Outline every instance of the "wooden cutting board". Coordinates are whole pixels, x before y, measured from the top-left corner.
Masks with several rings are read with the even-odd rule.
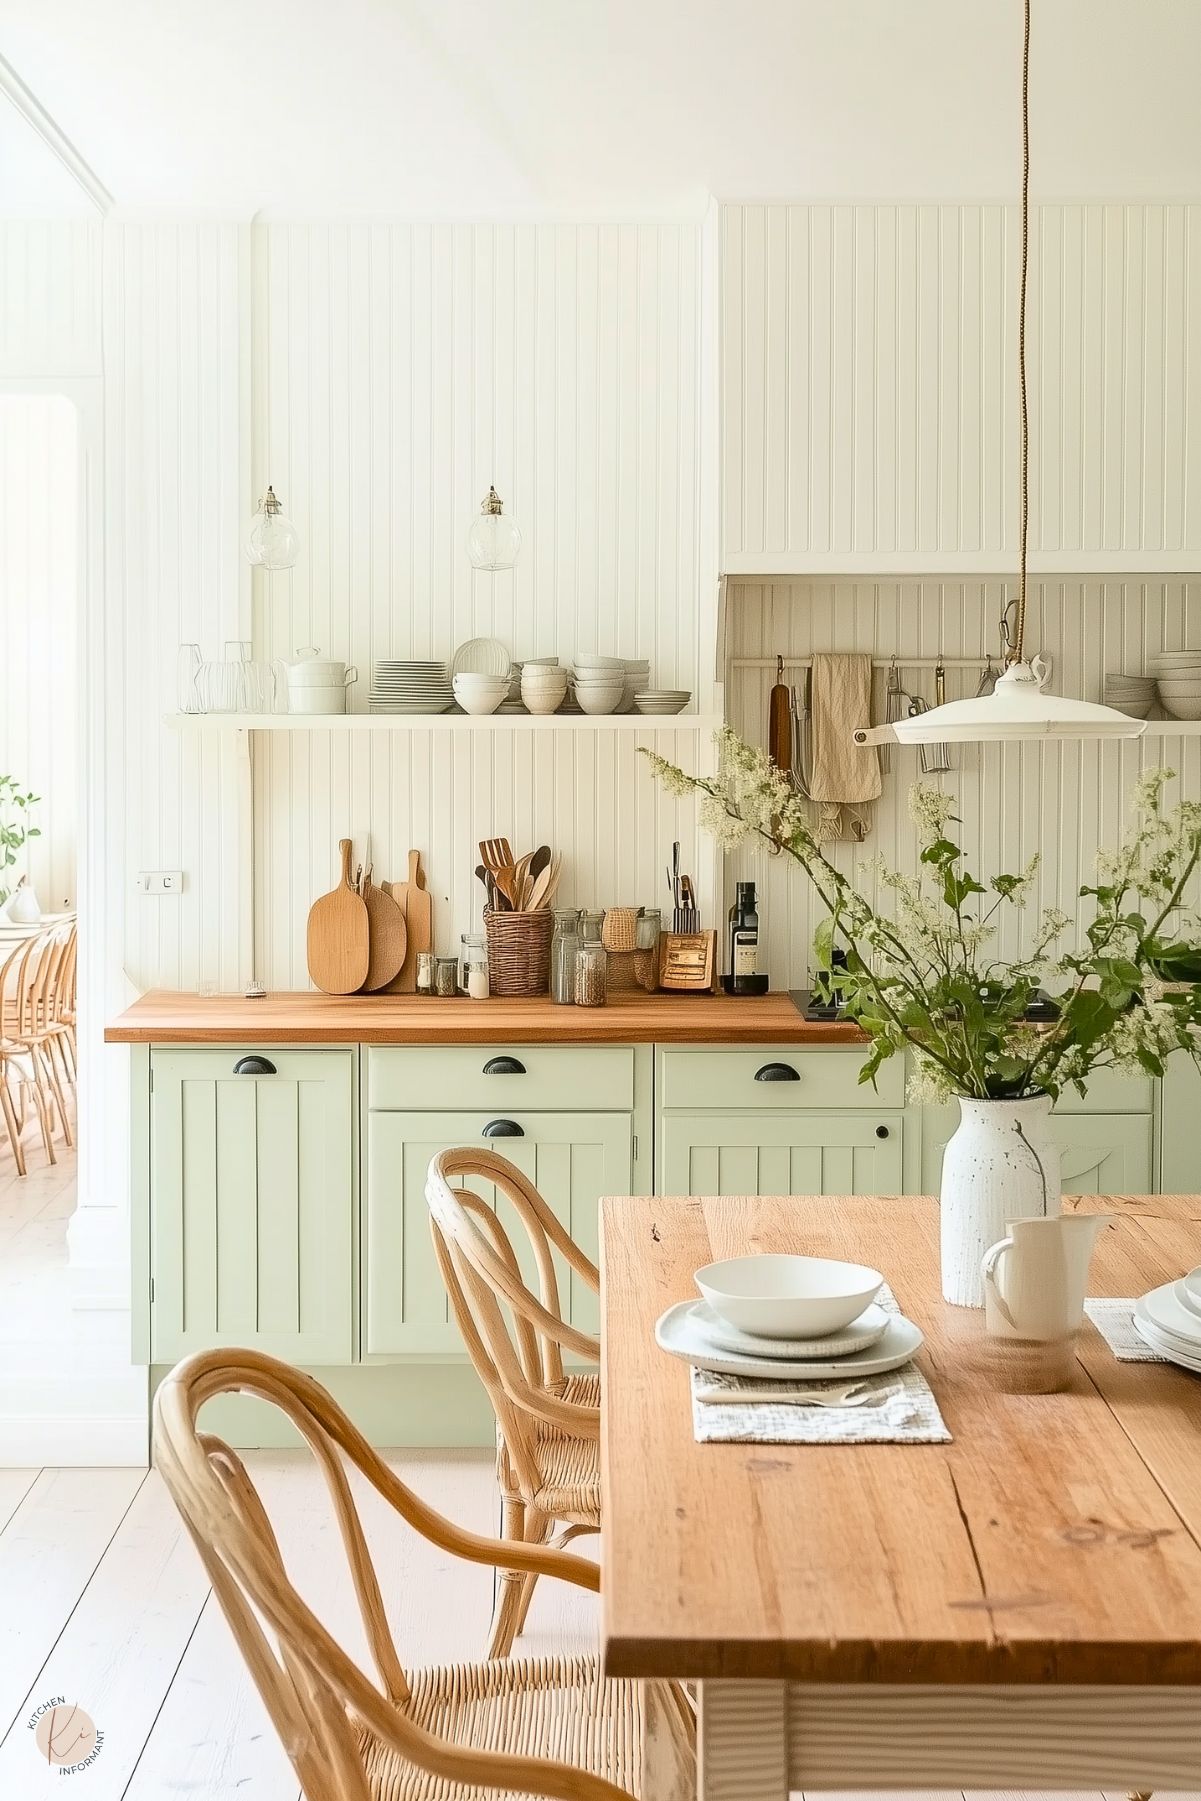
[[[416,961],[418,952],[432,949],[432,898],[425,886],[425,875],[420,866],[420,851],[410,850],[408,860],[408,881],[390,885],[392,895],[404,913],[406,928],[406,946],[403,963],[398,976],[390,984],[391,991],[411,993],[416,991]]]
[[[319,989],[331,994],[350,994],[361,988],[368,974],[370,955],[368,912],[363,900],[351,884],[350,867],[353,841],[346,839],[339,841],[341,857],[341,880],[335,889],[315,902],[310,910],[307,928],[307,955],[310,978]]]
[[[373,992],[386,988],[398,976],[405,959],[407,936],[405,917],[401,907],[391,893],[373,883],[370,866],[365,874],[360,894],[367,909],[369,929],[369,965],[362,991]]]

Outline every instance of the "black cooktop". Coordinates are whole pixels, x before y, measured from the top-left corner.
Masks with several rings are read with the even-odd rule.
[[[789,990],[789,997],[806,1022],[819,1023],[836,1021],[842,1016],[837,1001],[816,1001],[810,989]],[[1040,990],[1027,1009],[1024,1017],[1035,1022],[1051,1021],[1057,1017],[1058,1009],[1052,997]]]

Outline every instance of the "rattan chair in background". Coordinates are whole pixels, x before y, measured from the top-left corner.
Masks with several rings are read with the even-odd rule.
[[[505,1564],[530,1575],[547,1574],[595,1591],[599,1572],[590,1561],[542,1546],[505,1544],[463,1531],[427,1505],[389,1468],[315,1380],[259,1352],[221,1349],[196,1354],[180,1364],[159,1388],[153,1413],[156,1464],[199,1550],[217,1598],[299,1778],[306,1801],[474,1801],[483,1795],[532,1793],[575,1801],[692,1801],[695,1794],[695,1733],[687,1700],[674,1683],[603,1680],[596,1659],[580,1657],[499,1660],[406,1672],[399,1659],[348,1477],[347,1463],[356,1467],[404,1521],[445,1552],[485,1565]],[[266,1511],[243,1462],[226,1443],[196,1427],[202,1404],[230,1391],[251,1394],[281,1409],[311,1449],[329,1488],[376,1677],[373,1681],[340,1646],[292,1585]]]
[[[489,1395],[497,1419],[497,1476],[502,1505],[502,1535],[506,1541],[562,1546],[581,1532],[598,1532],[601,1525],[599,1442],[599,1370],[563,1371],[563,1351],[597,1366],[600,1340],[563,1318],[555,1267],[555,1252],[593,1292],[599,1292],[599,1273],[525,1175],[498,1153],[470,1147],[441,1152],[430,1162],[426,1190],[436,1251],[455,1319],[473,1363]],[[488,1651],[490,1657],[505,1657],[524,1625],[536,1580],[513,1567],[500,1577]],[[452,1184],[474,1181],[491,1185],[507,1200],[525,1233],[537,1275],[537,1294],[525,1283],[512,1242],[492,1207],[472,1189]]]
[[[24,1135],[31,1109],[36,1114],[48,1162],[57,1163],[53,1139],[53,1123],[56,1101],[44,1068],[37,1027],[39,1015],[37,996],[50,952],[50,934],[42,932],[20,943],[0,966],[0,1105],[19,1175],[27,1174]]]
[[[74,1143],[67,1092],[71,1079],[62,1045],[69,1036],[73,1040],[74,1029],[63,1013],[69,995],[73,1001],[76,925],[73,919],[41,931],[22,946],[15,963],[13,976],[0,993],[0,1041],[9,1052],[23,1055],[32,1074],[43,1137],[51,1161],[55,1161],[47,1124],[56,1118],[68,1147]]]

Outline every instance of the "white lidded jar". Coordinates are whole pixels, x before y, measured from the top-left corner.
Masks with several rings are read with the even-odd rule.
[[[942,1292],[948,1303],[983,1308],[985,1297],[981,1261],[986,1251],[1005,1235],[1009,1221],[1059,1214],[1062,1199],[1060,1153],[1050,1131],[1051,1096],[1037,1095],[1018,1100],[983,1100],[959,1097],[960,1123],[944,1149],[940,1193],[940,1241]]]
[[[295,661],[287,664],[289,711],[300,714],[326,714],[345,713],[347,689],[359,678],[357,668],[342,661],[323,657],[316,647],[297,649]]]

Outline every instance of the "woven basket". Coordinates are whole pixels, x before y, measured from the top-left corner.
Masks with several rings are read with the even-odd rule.
[[[488,955],[490,993],[495,996],[512,997],[545,995],[549,988],[550,943],[553,929],[553,915],[549,907],[530,911],[484,911]]]
[[[602,942],[609,953],[620,953],[633,952],[636,947],[637,921],[640,909],[632,907],[610,908],[605,913],[602,925]]]

